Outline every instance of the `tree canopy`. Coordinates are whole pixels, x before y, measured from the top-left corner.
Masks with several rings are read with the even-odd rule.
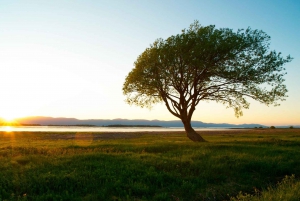
[[[233,109],[237,117],[242,116],[242,109],[249,109],[248,97],[266,105],[277,105],[287,97],[287,90],[284,84],[284,76],[286,73],[284,64],[292,60],[291,56],[282,57],[280,52],[273,51],[269,51],[270,37],[264,32],[260,30],[245,29],[240,29],[235,32],[231,29],[227,28],[223,28],[217,29],[214,25],[206,26],[201,26],[196,20],[188,29],[184,29],[181,34],[174,35],[166,39],[158,39],[138,57],[131,72],[127,75],[123,87],[123,92],[127,97],[126,99],[129,104],[134,104],[143,107],[150,107],[154,104],[160,102],[164,102],[168,110],[175,116],[182,120],[188,137],[194,141],[204,141],[204,139],[192,129],[190,122],[196,106],[201,101],[213,101],[224,104],[228,107]]]

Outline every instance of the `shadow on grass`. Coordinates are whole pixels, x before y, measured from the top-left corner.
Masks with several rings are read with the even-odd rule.
[[[258,142],[216,143],[209,143],[204,145],[184,144],[135,145],[133,144],[116,146],[107,144],[90,147],[81,147],[76,145],[62,148],[7,147],[0,152],[6,158],[0,166],[0,179],[1,199],[36,200],[177,200],[224,200],[236,195],[241,191],[248,193],[253,193],[255,188],[262,189],[280,180],[286,175],[291,175],[300,171],[300,154],[298,150],[299,142],[282,142],[278,144],[263,140]]]

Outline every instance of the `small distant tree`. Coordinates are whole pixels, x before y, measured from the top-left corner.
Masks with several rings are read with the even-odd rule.
[[[228,107],[233,108],[236,116],[242,116],[242,108],[249,109],[249,104],[246,98],[251,98],[261,103],[268,105],[279,105],[278,102],[285,100],[287,91],[286,86],[283,84],[285,72],[283,65],[293,59],[289,56],[283,58],[280,53],[273,51],[269,51],[269,45],[270,37],[262,31],[256,30],[249,28],[245,30],[241,29],[235,32],[231,29],[225,28],[216,29],[214,25],[206,26],[201,26],[196,20],[188,29],[184,29],[181,34],[170,37],[166,39],[158,39],[138,57],[131,72],[127,76],[123,88],[123,92],[127,97],[126,99],[129,104],[134,104],[143,107],[150,107],[154,104],[160,102],[164,102],[170,113],[181,120],[183,124],[188,137],[194,141],[205,141],[199,134],[195,132],[191,125],[192,116],[197,106],[200,101],[213,101],[224,104]]]
[[[295,127],[291,126],[288,128],[292,129]]]
[[[275,126],[270,126],[270,129],[275,129]]]

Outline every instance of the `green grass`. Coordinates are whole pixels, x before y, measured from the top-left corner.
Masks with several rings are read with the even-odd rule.
[[[263,191],[259,191],[258,189],[255,190],[255,194],[253,195],[245,193],[244,195],[241,191],[238,196],[230,199],[233,201],[280,201],[284,200],[295,201],[299,201],[300,197],[300,181],[296,181],[294,175],[290,176],[287,176],[280,182],[274,187],[269,187]]]
[[[22,132],[0,133],[0,200],[181,200],[228,200],[232,199],[243,200],[257,199],[266,200],[263,196],[269,197],[277,192],[279,196],[285,194],[294,195],[294,198],[282,200],[299,200],[300,146],[300,129],[257,129],[253,130],[237,130],[209,132],[203,132],[204,137],[209,143],[193,143],[182,133],[144,133],[129,135],[112,134],[112,139],[100,137],[108,134],[86,133],[64,133]],[[284,185],[276,185],[290,180],[294,181]],[[284,179],[294,174],[292,179]]]

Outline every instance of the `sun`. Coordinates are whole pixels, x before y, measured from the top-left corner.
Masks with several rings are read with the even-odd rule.
[[[10,116],[6,116],[4,117],[1,118],[7,123],[12,122],[16,119],[14,117]]]
[[[0,120],[1,125],[4,126],[16,126],[20,124],[15,120],[15,117],[9,116],[4,116],[6,117],[1,117]]]

